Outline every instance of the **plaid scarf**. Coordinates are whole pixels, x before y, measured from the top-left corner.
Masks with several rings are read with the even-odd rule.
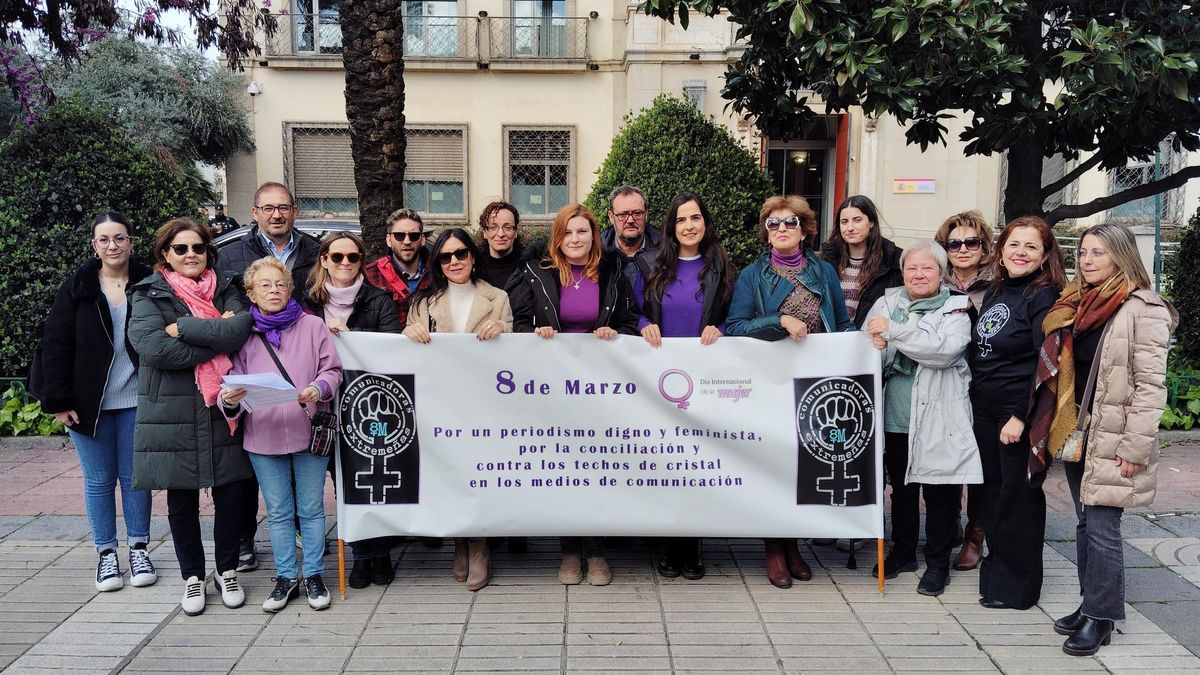
[[[1027,468],[1027,481],[1032,486],[1040,485],[1055,455],[1064,445],[1077,425],[1079,411],[1075,401],[1074,337],[1079,334],[1101,329],[1133,291],[1119,275],[1114,275],[1099,286],[1084,289],[1078,277],[1067,285],[1043,321],[1044,341],[1039,350],[1031,408],[1029,433],[1030,449]]]

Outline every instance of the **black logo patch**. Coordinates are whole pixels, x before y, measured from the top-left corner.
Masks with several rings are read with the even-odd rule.
[[[875,428],[877,407],[873,399],[874,383],[871,375],[858,375],[850,377],[800,378],[794,380],[795,418],[799,449],[797,481],[797,504],[809,504],[843,506],[861,506],[875,503],[875,473],[876,455]]]
[[[339,406],[339,428],[341,436],[341,483],[345,504],[413,504],[419,502],[419,448],[416,426],[414,379],[413,375],[391,375],[345,371]]]

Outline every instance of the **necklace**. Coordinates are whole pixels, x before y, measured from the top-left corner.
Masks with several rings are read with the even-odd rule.
[[[584,277],[584,273],[581,269],[579,278],[574,278],[574,273],[572,270],[572,278],[574,283],[572,285],[574,289],[578,290],[580,289],[580,285]]]

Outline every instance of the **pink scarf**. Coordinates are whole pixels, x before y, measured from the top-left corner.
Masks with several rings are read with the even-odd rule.
[[[184,302],[194,317],[204,319],[212,319],[221,318],[221,312],[215,307],[213,300],[215,295],[217,278],[214,270],[206,269],[198,280],[190,279],[170,269],[165,269],[161,273],[178,298]],[[220,388],[222,377],[232,370],[232,362],[228,355],[219,352],[211,359],[195,366],[195,379],[206,405],[210,406],[215,405]]]

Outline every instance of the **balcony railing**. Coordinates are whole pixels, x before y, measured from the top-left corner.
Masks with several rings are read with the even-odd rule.
[[[588,45],[589,17],[491,17],[485,16],[410,16],[405,18],[403,45],[405,58],[425,60],[464,60],[485,63],[492,61],[586,61],[589,57]],[[279,28],[266,46],[267,57],[339,57],[342,53],[342,33],[336,6],[316,13],[278,13]]]

